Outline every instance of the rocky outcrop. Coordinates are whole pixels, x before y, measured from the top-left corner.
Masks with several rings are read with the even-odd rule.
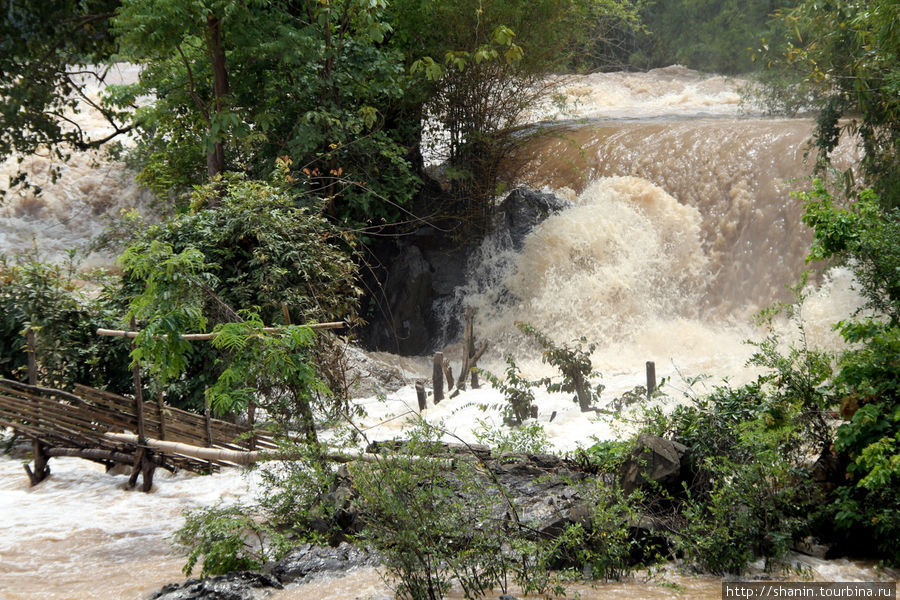
[[[359,337],[366,347],[409,355],[429,353],[447,338],[454,338],[458,332],[454,326],[447,327],[437,307],[452,301],[456,290],[467,283],[471,258],[478,250],[481,240],[462,241],[434,228],[424,227],[410,235],[400,238],[382,258],[384,273],[379,282],[371,282],[370,287],[380,286],[382,291],[372,300],[376,309]],[[548,193],[520,188],[511,192],[497,207],[491,235],[500,240],[508,248],[520,250],[531,229],[552,214],[569,206],[568,202]]]
[[[270,595],[273,590],[282,588],[281,583],[273,577],[262,573],[245,571],[238,571],[219,576],[188,580],[182,584],[168,584],[149,597],[149,600],[260,600]]]
[[[304,544],[292,550],[271,568],[270,573],[283,584],[295,583],[300,582],[312,575],[332,572],[340,572],[356,567],[374,564],[378,561],[371,553],[345,542],[335,548],[308,544]]]

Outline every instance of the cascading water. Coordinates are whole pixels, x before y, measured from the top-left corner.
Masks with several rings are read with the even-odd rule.
[[[783,286],[797,281],[810,236],[799,223],[800,205],[788,195],[811,170],[803,158],[811,122],[740,117],[737,83],[720,77],[706,78],[678,66],[646,73],[593,75],[569,81],[560,89],[575,101],[563,112],[550,105],[534,117],[566,119],[552,135],[533,140],[521,153],[527,183],[554,190],[572,201],[572,207],[550,217],[529,235],[520,253],[500,239],[486,241],[450,311],[470,303],[478,309],[476,334],[492,344],[481,365],[501,374],[504,354],[513,351],[526,376],[550,374],[516,329],[515,321],[528,321],[561,343],[584,337],[599,345],[593,359],[611,395],[643,382],[643,361],[656,360],[659,375],[708,373],[740,382],[753,375],[742,368],[750,349],[742,341],[755,335],[748,316],[784,295]],[[136,599],[177,578],[179,562],[169,555],[166,537],[181,523],[183,508],[213,504],[222,494],[234,501],[248,492],[235,471],[199,478],[189,475],[158,479],[152,495],[123,491],[118,481],[82,460],[53,458],[51,479],[31,489],[16,459],[0,458],[0,587],[7,598]],[[88,157],[78,157],[57,187],[46,185],[42,197],[17,197],[0,208],[0,251],[15,251],[31,244],[32,234],[50,256],[97,231],[100,216],[137,203],[141,193],[116,165],[91,166]],[[804,310],[811,339],[835,344],[829,325],[859,304],[848,272],[836,269],[825,276]],[[614,433],[607,423],[586,420],[567,397],[541,397],[539,421],[562,450]],[[391,596],[374,572],[365,569],[332,582],[306,585],[276,592],[275,600]],[[471,440],[480,405],[498,401],[495,391],[483,388],[428,409],[426,415]],[[676,592],[652,583],[579,588],[582,598],[671,598]],[[879,575],[865,563],[806,561],[819,580],[876,580]],[[383,401],[365,400],[371,426],[416,404],[411,384]],[[666,575],[698,598],[720,598],[720,581]],[[403,425],[396,419],[368,430],[372,440],[395,435]],[[42,567],[65,575],[56,579],[39,576]],[[46,164],[34,158],[33,169],[46,169]],[[852,143],[844,150],[852,161]]]
[[[77,250],[84,269],[99,266],[111,266],[115,257],[103,252],[89,256],[87,249],[92,240],[106,229],[113,219],[126,210],[139,209],[147,217],[153,194],[137,185],[132,174],[122,163],[110,160],[98,152],[74,152],[66,162],[51,158],[48,154],[23,157],[11,157],[0,164],[0,186],[9,191],[10,181],[19,172],[27,172],[32,188],[11,190],[0,202],[0,253],[14,254],[34,251],[40,260],[59,262],[66,258],[68,250]],[[101,138],[110,133],[109,124],[100,114],[82,104],[77,115],[70,112],[67,116],[76,119],[88,138]],[[137,66],[124,64],[113,67],[107,75],[106,84],[133,82],[137,76]],[[84,77],[88,84],[86,91],[95,101],[99,96],[99,88],[93,78]]]

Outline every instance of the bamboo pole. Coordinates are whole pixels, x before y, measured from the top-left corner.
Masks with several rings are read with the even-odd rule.
[[[167,454],[176,454],[200,460],[224,462],[247,466],[264,458],[281,459],[290,459],[293,455],[283,455],[278,452],[270,453],[262,453],[258,451],[240,451],[215,448],[207,448],[176,442],[157,440],[149,438],[143,441],[145,446]],[[359,452],[345,452],[325,451],[322,456],[330,462],[343,463],[358,461],[374,463],[384,459],[384,456]],[[138,444],[137,436],[133,434],[108,432],[103,436],[121,443]],[[444,461],[452,468],[452,460],[441,457],[419,457],[427,460]],[[455,457],[456,461],[462,457]]]
[[[164,405],[163,392],[160,388],[157,393],[158,424],[159,434],[159,439],[164,440],[166,439],[165,414]]]
[[[144,426],[143,405],[143,395],[142,384],[140,374],[140,366],[136,360],[133,367],[133,378],[135,390],[134,400],[135,402],[135,412],[137,423],[137,433],[140,439],[146,438]],[[135,330],[135,318],[131,317],[131,328]]]
[[[136,338],[140,332],[135,330],[133,325],[132,330],[128,331],[122,330],[115,330],[100,328],[96,330],[96,335],[111,337],[117,337]],[[182,334],[181,338],[187,341],[206,341],[211,340],[219,335],[215,332],[205,333]],[[317,323],[304,325],[314,330],[321,330],[336,329],[346,327],[346,322],[337,322]],[[261,330],[267,333],[277,333],[283,330],[283,327],[266,327]]]

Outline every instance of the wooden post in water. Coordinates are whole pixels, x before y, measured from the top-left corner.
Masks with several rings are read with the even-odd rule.
[[[248,446],[251,451],[256,450],[255,418],[255,399],[252,396],[248,404],[248,423],[251,430],[251,435]]]
[[[37,386],[36,350],[35,337],[34,329],[28,328],[26,332],[27,359],[28,371],[28,380],[30,385]]]
[[[437,405],[444,397],[444,369],[443,364],[444,358],[442,352],[436,352],[433,358],[433,382],[434,404]],[[422,403],[420,400],[420,411],[422,408]]]
[[[33,448],[34,471],[25,463],[24,468],[29,478],[31,486],[36,485],[49,476],[50,470],[47,465],[49,458],[46,453],[44,445],[39,441],[34,439],[32,444]]]
[[[454,380],[451,367],[449,359],[444,358],[442,366],[447,385],[448,391],[452,388],[454,384]]]
[[[419,410],[421,412],[425,409],[427,405],[426,398],[426,394],[423,382],[416,382],[415,387],[416,391]]]
[[[652,395],[656,388],[655,362],[651,361],[646,361],[646,377],[647,385],[646,383],[647,394],[648,400]]]

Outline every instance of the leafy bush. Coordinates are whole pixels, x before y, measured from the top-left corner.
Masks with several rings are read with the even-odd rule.
[[[217,349],[207,344],[193,346],[172,334],[201,330],[208,326],[243,320],[240,312],[246,309],[268,325],[315,321],[356,320],[356,301],[359,291],[355,283],[356,267],[348,256],[352,241],[342,235],[301,197],[295,197],[288,186],[287,162],[281,161],[272,182],[249,181],[235,175],[198,189],[195,195],[195,209],[148,229],[139,241],[127,249],[122,258],[127,280],[124,293],[132,302],[133,313],[140,321],[145,334],[138,339],[137,358],[149,357],[159,379],[182,404],[204,407],[204,389],[219,381],[232,348],[222,346],[228,338],[227,334]],[[214,395],[222,409],[231,409],[235,395],[223,395],[220,388]],[[290,330],[280,341],[297,346],[299,330]],[[248,341],[256,334],[248,330],[246,336]],[[215,199],[216,208],[205,207]],[[232,379],[234,372],[224,375]]]
[[[494,427],[482,420],[478,420],[479,429],[473,431],[478,442],[489,446],[498,453],[533,454],[546,453],[551,450],[551,445],[541,424],[535,421],[528,421],[515,428],[506,431],[499,427]]]
[[[201,562],[201,576],[224,574],[231,571],[259,569],[270,560],[276,560],[287,551],[284,536],[256,518],[253,508],[236,505],[224,506],[220,505],[186,512],[184,525],[174,536],[175,542],[186,554],[188,559],[183,569],[184,575],[190,575],[197,563]]]
[[[633,535],[632,528],[641,518],[639,510],[640,493],[636,492],[632,497],[626,497],[620,487],[605,482],[601,479],[589,479],[579,486],[580,494],[589,510],[587,524],[570,524],[561,535],[547,542],[545,551],[549,556],[549,563],[556,568],[574,568],[576,576],[600,580],[622,580],[636,567],[634,556],[640,554],[638,542]]]
[[[520,425],[531,416],[531,412],[535,399],[533,389],[537,384],[521,376],[518,368],[512,355],[506,355],[506,379],[502,381],[490,372],[482,369],[477,370],[488,380],[492,387],[502,392],[507,404],[503,407],[504,420],[508,423],[514,425]]]
[[[44,263],[26,256],[20,264],[13,264],[6,256],[0,256],[0,369],[0,376],[22,380],[27,380],[27,358],[25,344],[25,330],[29,328],[35,331],[38,378],[43,385],[69,389],[75,382],[120,392],[130,391],[131,380],[128,365],[128,343],[121,339],[99,338],[95,329],[118,324],[126,309],[107,293],[109,282],[103,279],[97,281],[103,286],[100,294],[85,294],[75,282],[75,262],[62,265]]]
[[[894,564],[900,564],[900,554],[896,542],[900,533],[900,502],[895,491],[900,485],[900,311],[900,212],[896,209],[885,209],[877,196],[867,189],[843,208],[838,208],[822,181],[815,180],[812,191],[798,194],[805,202],[804,222],[814,228],[815,238],[809,260],[843,260],[852,268],[872,317],[837,324],[843,337],[851,346],[840,355],[831,393],[840,403],[842,415],[847,420],[837,428],[834,449],[846,460],[846,484],[835,490],[831,506],[825,517],[839,538],[862,551],[874,551]]]
[[[768,369],[756,382],[737,388],[718,386],[707,396],[693,399],[692,405],[677,407],[669,417],[662,417],[665,432],[688,447],[689,468],[682,497],[674,499],[679,522],[675,548],[691,561],[712,574],[740,573],[755,556],[777,561],[791,549],[793,541],[810,530],[810,521],[822,499],[813,486],[807,457],[829,448],[831,440],[824,413],[827,403],[826,382],[831,373],[829,357],[806,346],[804,338],[783,350],[778,336],[773,333],[761,342],[750,362]]]
[[[375,464],[351,463],[350,470],[358,494],[357,503],[365,524],[361,537],[382,554],[390,578],[396,582],[396,595],[403,600],[440,600],[453,581],[459,583],[466,598],[477,598],[504,581],[508,564],[502,550],[506,540],[501,527],[494,520],[495,506],[502,501],[499,494],[489,492],[482,475],[465,459],[455,461],[452,469],[445,458],[438,456],[440,430],[421,422],[401,451],[381,458]]]
[[[563,377],[562,382],[555,382],[548,378],[541,379],[537,384],[544,386],[550,392],[556,392],[575,393],[575,399],[583,411],[588,410],[602,392],[605,386],[599,385],[595,388],[590,388],[590,379],[600,375],[592,369],[590,356],[596,348],[596,344],[588,344],[586,348],[587,340],[583,337],[571,347],[567,344],[558,346],[544,334],[532,326],[526,323],[517,323],[518,328],[537,342],[543,348],[542,361],[559,369]]]

